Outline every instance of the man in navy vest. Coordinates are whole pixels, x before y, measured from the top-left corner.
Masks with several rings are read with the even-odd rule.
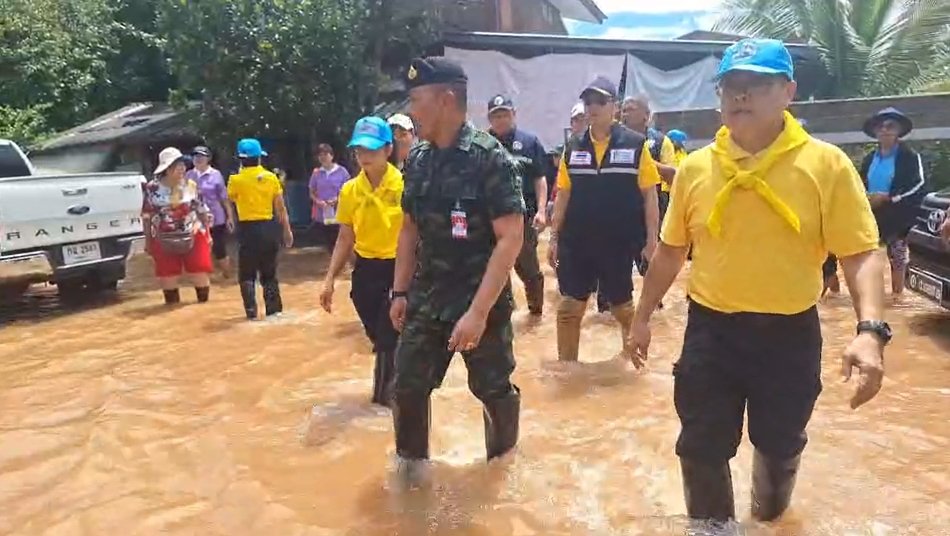
[[[577,361],[581,324],[589,296],[597,289],[608,302],[611,312],[621,326],[624,354],[628,358],[628,333],[633,314],[632,295],[632,270],[635,258],[652,256],[658,241],[658,210],[656,185],[660,182],[659,171],[648,150],[645,137],[615,122],[617,107],[617,89],[613,82],[601,77],[593,82],[580,94],[590,118],[590,128],[582,134],[573,136],[567,143],[558,171],[558,194],[555,204],[549,253],[551,263],[556,266],[561,300],[558,311],[558,357],[564,361]]]
[[[504,95],[496,95],[488,102],[488,118],[491,126],[490,132],[508,151],[518,163],[523,183],[523,192],[526,209],[523,246],[515,265],[515,271],[524,284],[529,311],[533,315],[542,315],[544,291],[544,279],[537,256],[538,234],[546,225],[547,182],[545,176],[546,153],[538,137],[516,126],[516,112],[512,100]]]

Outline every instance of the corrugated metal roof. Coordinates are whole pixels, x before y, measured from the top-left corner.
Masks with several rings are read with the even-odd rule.
[[[599,8],[593,0],[548,0],[554,7],[558,9],[562,17],[585,22],[597,23],[601,23],[608,18],[603,11]]]
[[[613,52],[644,53],[689,53],[706,55],[722,53],[733,41],[683,40],[632,40],[537,34],[523,34],[484,32],[445,32],[442,39],[442,45],[469,48],[529,47],[552,51],[560,51],[571,52],[581,50]],[[803,44],[787,43],[787,49],[796,60],[814,60],[818,58],[817,49]]]
[[[147,103],[134,103],[62,133],[47,141],[37,148],[35,152],[40,153],[70,147],[110,142],[131,137],[152,136],[161,132],[190,129],[186,120],[186,112],[172,107],[167,103],[149,102]]]

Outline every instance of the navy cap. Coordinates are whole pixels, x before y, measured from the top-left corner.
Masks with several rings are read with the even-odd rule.
[[[509,97],[500,94],[490,98],[488,105],[488,113],[490,114],[495,111],[505,109],[510,110],[514,110],[514,103]]]
[[[790,80],[794,79],[794,65],[790,53],[783,42],[775,39],[753,38],[748,38],[739,41],[726,49],[721,60],[716,78],[718,80],[728,73],[734,71],[743,71],[769,75],[782,75]]]
[[[467,84],[468,79],[463,68],[457,63],[442,57],[430,57],[426,58],[417,58],[412,60],[405,76],[406,85],[408,89],[435,84]]]
[[[599,76],[586,87],[580,94],[580,99],[592,92],[598,93],[609,97],[615,100],[617,99],[618,92],[616,84],[615,84],[605,77]]]
[[[192,156],[198,156],[198,155],[202,156],[211,157],[212,155],[211,151],[208,147],[204,146],[196,146],[191,153]]]
[[[912,120],[902,112],[890,106],[879,111],[865,121],[862,131],[871,138],[876,138],[876,130],[880,124],[889,119],[896,121],[901,127],[898,137],[903,137],[909,133],[913,127]]]

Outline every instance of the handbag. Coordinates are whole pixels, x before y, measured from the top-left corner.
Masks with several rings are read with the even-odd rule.
[[[176,231],[172,232],[159,232],[157,239],[163,251],[172,255],[186,255],[191,252],[194,246],[194,234],[189,231]]]

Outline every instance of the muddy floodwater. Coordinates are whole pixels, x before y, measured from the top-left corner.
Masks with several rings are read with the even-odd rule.
[[[166,309],[149,275],[149,259],[136,258],[118,294],[76,308],[60,303],[53,288],[36,288],[18,306],[3,310],[0,331],[0,535],[105,535],[584,536],[683,534],[685,508],[674,445],[679,426],[673,409],[671,367],[681,347],[686,307],[683,282],[678,281],[655,319],[653,357],[645,373],[611,360],[621,344],[611,318],[591,309],[585,321],[580,364],[564,367],[556,364],[554,314],[557,286],[548,270],[547,311],[538,323],[527,318],[519,282],[515,284],[520,307],[515,316],[517,369],[514,378],[524,394],[520,446],[515,455],[486,466],[480,406],[467,390],[464,365],[457,359],[433,399],[432,463],[429,487],[405,492],[392,482],[393,450],[389,412],[370,406],[372,356],[349,299],[347,280],[338,283],[334,317],[318,310],[318,293],[327,257],[313,248],[288,252],[281,273],[287,317],[275,323],[245,321],[236,285],[218,281],[209,304],[195,305],[192,291],[183,292],[185,307]],[[732,466],[738,510],[746,535],[950,535],[950,315],[910,294],[888,311],[896,336],[886,355],[887,377],[881,395],[857,412],[847,406],[853,387],[839,384],[839,356],[855,329],[850,300],[845,293],[820,305],[825,341],[823,376],[825,387],[809,429],[810,437],[791,511],[779,525],[758,526],[748,520],[751,449],[746,440]]]

